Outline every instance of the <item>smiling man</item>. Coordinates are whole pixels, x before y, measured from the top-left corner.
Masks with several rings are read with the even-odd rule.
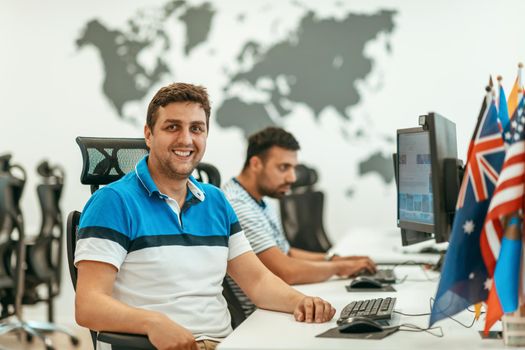
[[[157,349],[214,349],[217,343],[231,332],[230,319],[226,302],[222,295],[222,282],[226,272],[259,307],[293,314],[297,321],[322,322],[330,320],[336,311],[329,303],[319,298],[305,296],[291,288],[267,269],[252,251],[233,210],[222,192],[212,185],[199,183],[190,175],[204,155],[209,125],[210,107],[206,91],[203,87],[180,83],[175,83],[159,90],[150,103],[144,133],[150,153],[137,164],[135,171],[129,173],[120,180],[98,190],[88,201],[81,217],[75,259],[78,272],[76,295],[76,320],[80,325],[96,330],[146,334]]]
[[[297,152],[300,148],[299,144],[292,134],[280,128],[269,127],[249,136],[246,160],[241,173],[223,186],[223,190],[238,216],[241,225],[254,251],[266,267],[289,284],[299,284],[321,282],[333,276],[351,276],[363,270],[374,272],[376,267],[373,261],[365,256],[352,256],[342,257],[307,251],[291,247],[285,236],[281,223],[272,207],[268,206],[263,197],[279,198],[289,192],[292,184],[296,181],[295,168],[298,164]],[[256,307],[236,284],[228,281],[248,316]]]

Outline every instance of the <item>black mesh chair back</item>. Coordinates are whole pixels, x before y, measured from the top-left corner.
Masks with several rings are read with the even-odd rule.
[[[12,250],[11,237],[11,233],[16,227],[16,217],[13,216],[10,209],[12,201],[10,197],[12,197],[10,179],[4,175],[0,175],[0,260],[0,300],[4,300],[6,298],[6,294],[12,292],[8,290],[14,287],[15,283],[11,271],[11,259],[7,258]],[[2,309],[2,318],[8,316],[3,314],[8,310]]]
[[[80,179],[82,184],[90,185],[92,194],[101,186],[106,185],[119,179],[134,169],[136,165],[148,152],[144,138],[111,138],[77,137],[76,141],[81,151],[83,165]],[[113,350],[155,349],[147,337],[143,335],[108,332],[98,332],[90,330],[94,348],[96,348],[97,339],[102,342],[110,344]],[[77,211],[73,211],[68,215],[66,227],[66,241],[68,265],[73,286],[76,291],[77,275],[77,270],[74,264],[74,260],[78,229],[81,213]]]
[[[20,317],[22,296],[24,287],[23,261],[25,252],[24,239],[24,226],[20,207],[20,203],[26,180],[26,175],[24,170],[19,166],[9,164],[9,157],[5,157],[0,163],[5,162],[0,167],[0,277],[0,301],[1,307],[0,318],[5,318],[14,315]],[[16,168],[21,175],[16,175],[11,171]]]
[[[91,192],[93,193],[102,185],[106,185],[119,179],[129,172],[134,169],[138,161],[148,153],[146,143],[143,138],[105,138],[83,137],[77,137],[76,141],[80,148],[83,162],[83,167],[81,175],[81,184],[91,185]]]
[[[292,187],[292,193],[281,198],[280,203],[281,218],[284,230],[288,240],[293,247],[316,252],[326,252],[332,245],[326,234],[323,223],[324,197],[324,193],[313,189],[314,185],[317,181],[318,177],[315,170],[304,165],[299,165],[296,169],[296,174],[297,180]]]
[[[80,220],[81,213],[77,211],[71,211],[68,216],[66,226],[66,245],[68,260],[68,264],[71,280],[74,288],[76,291],[77,275],[77,270],[74,264],[74,258],[75,254],[77,237],[78,227]]]
[[[33,243],[27,246],[27,254],[26,285],[24,299],[24,304],[33,304],[45,300],[48,304],[48,322],[53,322],[54,315],[53,304],[53,298],[59,294],[61,281],[63,238],[64,234],[62,212],[60,206],[60,200],[63,188],[64,174],[63,170],[57,166],[50,166],[47,161],[42,161],[37,168],[37,172],[42,176],[42,183],[37,186],[37,194],[41,211],[41,227]],[[47,292],[44,298],[37,290],[40,284],[47,284]]]

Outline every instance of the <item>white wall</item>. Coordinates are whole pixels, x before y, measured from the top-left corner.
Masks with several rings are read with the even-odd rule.
[[[381,140],[384,135],[394,136],[396,128],[417,126],[417,115],[436,110],[457,124],[459,157],[464,158],[489,75],[503,74],[507,94],[515,77],[517,63],[525,58],[522,21],[525,3],[519,0],[495,2],[491,1],[416,0],[378,1],[342,1],[342,9],[331,6],[329,2],[310,0],[300,2],[307,8],[315,9],[323,17],[339,16],[343,13],[373,13],[382,8],[398,10],[395,20],[396,27],[388,40],[392,48],[391,55],[384,50],[385,37],[366,45],[365,54],[373,57],[373,70],[366,80],[356,82],[361,94],[361,103],[351,108],[352,122],[343,123],[333,110],[324,111],[318,123],[307,108],[298,107],[283,125],[294,133],[302,144],[301,160],[318,168],[321,176],[319,187],[327,193],[325,226],[334,240],[353,227],[365,225],[380,228],[395,226],[395,190],[393,184],[385,184],[376,174],[357,179],[357,162],[373,149],[390,155],[396,145]],[[37,178],[34,168],[43,157],[63,165],[68,173],[62,205],[64,213],[81,208],[89,196],[89,189],[79,184],[80,154],[74,140],[76,136],[142,136],[142,128],[120,120],[101,91],[104,73],[97,51],[92,47],[76,51],[75,42],[86,21],[97,18],[110,27],[119,28],[140,9],[160,6],[167,1],[125,0],[113,1],[9,0],[0,4],[0,153],[12,152],[14,161],[23,165],[30,173],[23,204],[27,226],[35,232],[40,219],[34,191]],[[207,53],[198,49],[188,58],[175,51],[183,45],[183,34],[174,45],[173,59],[177,68],[175,75],[161,84],[177,80],[197,82],[207,86],[216,105],[225,97],[222,88],[228,83],[222,68],[230,66],[243,41],[230,39],[235,34],[243,38],[253,36],[266,43],[283,36],[301,16],[301,8],[279,1],[228,1],[214,1],[219,11],[209,39],[213,48],[219,50],[214,59],[203,61]],[[205,160],[217,165],[225,179],[237,173],[243,161],[245,141],[241,132],[235,128],[220,129],[213,120]],[[340,128],[351,130],[356,125],[367,125],[372,131],[368,138],[348,141],[341,136]],[[65,306],[58,319],[71,319],[73,295],[66,277],[61,302]],[[244,11],[251,14],[251,25],[239,32],[231,16]],[[144,115],[145,107],[156,88],[134,107],[139,115]],[[285,23],[276,29],[269,25],[271,16],[281,16]],[[344,195],[347,188],[353,188],[354,194],[350,200]],[[272,10],[258,11],[268,3]]]

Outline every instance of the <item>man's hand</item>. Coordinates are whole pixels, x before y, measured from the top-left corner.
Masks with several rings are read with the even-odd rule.
[[[354,260],[369,259],[371,262],[372,260],[367,256],[358,256],[354,255],[350,256],[343,256],[335,255],[332,259],[332,261],[343,260]]]
[[[364,270],[372,273],[376,273],[376,265],[369,257],[365,257],[360,259],[339,259],[332,262],[337,265],[337,275],[345,277],[354,275]]]
[[[326,322],[332,319],[336,311],[328,302],[318,297],[308,297],[308,296],[301,299],[299,303],[296,306],[293,313],[296,321],[302,322],[313,323],[311,322],[320,323]]]
[[[155,347],[156,349],[165,350],[199,350],[194,337],[191,332],[177,324],[164,315],[160,313],[148,321],[147,330],[147,335],[150,341]]]

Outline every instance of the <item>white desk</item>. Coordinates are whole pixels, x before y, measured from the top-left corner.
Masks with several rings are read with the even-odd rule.
[[[477,332],[484,327],[484,321],[478,321],[470,330],[449,319],[436,323],[443,328],[444,338],[438,338],[424,332],[398,332],[380,340],[337,339],[323,338],[315,338],[316,335],[336,326],[336,320],[342,308],[353,300],[392,296],[397,297],[395,310],[406,313],[428,313],[430,309],[429,299],[435,296],[438,274],[433,272],[428,272],[428,277],[419,266],[398,266],[395,270],[398,277],[409,276],[405,282],[394,286],[398,292],[356,293],[348,293],[344,287],[350,281],[346,280],[332,280],[322,283],[296,286],[297,289],[306,294],[320,296],[331,302],[337,310],[333,320],[323,324],[309,324],[296,322],[292,315],[264,310],[257,310],[229,336],[219,345],[218,350],[273,350],[288,349],[292,350],[307,349],[323,350],[328,349],[423,349],[427,350],[438,349],[504,349],[503,340],[482,340]],[[429,316],[412,317],[396,315],[393,320],[397,324],[410,323],[427,328]],[[465,324],[471,324],[473,317],[472,312],[464,311],[454,317]],[[350,251],[347,247],[339,246],[339,251]],[[436,278],[436,281],[428,281],[427,277]]]
[[[441,244],[436,244],[433,240],[420,243],[406,247],[401,247],[401,235],[398,229],[375,229],[367,228],[365,229],[353,230],[344,236],[336,245],[333,250],[340,255],[368,255],[378,263],[382,263],[386,262],[400,264],[410,260],[420,263],[436,264],[440,256],[436,254],[414,254],[422,248],[431,246],[446,250],[447,243]]]

